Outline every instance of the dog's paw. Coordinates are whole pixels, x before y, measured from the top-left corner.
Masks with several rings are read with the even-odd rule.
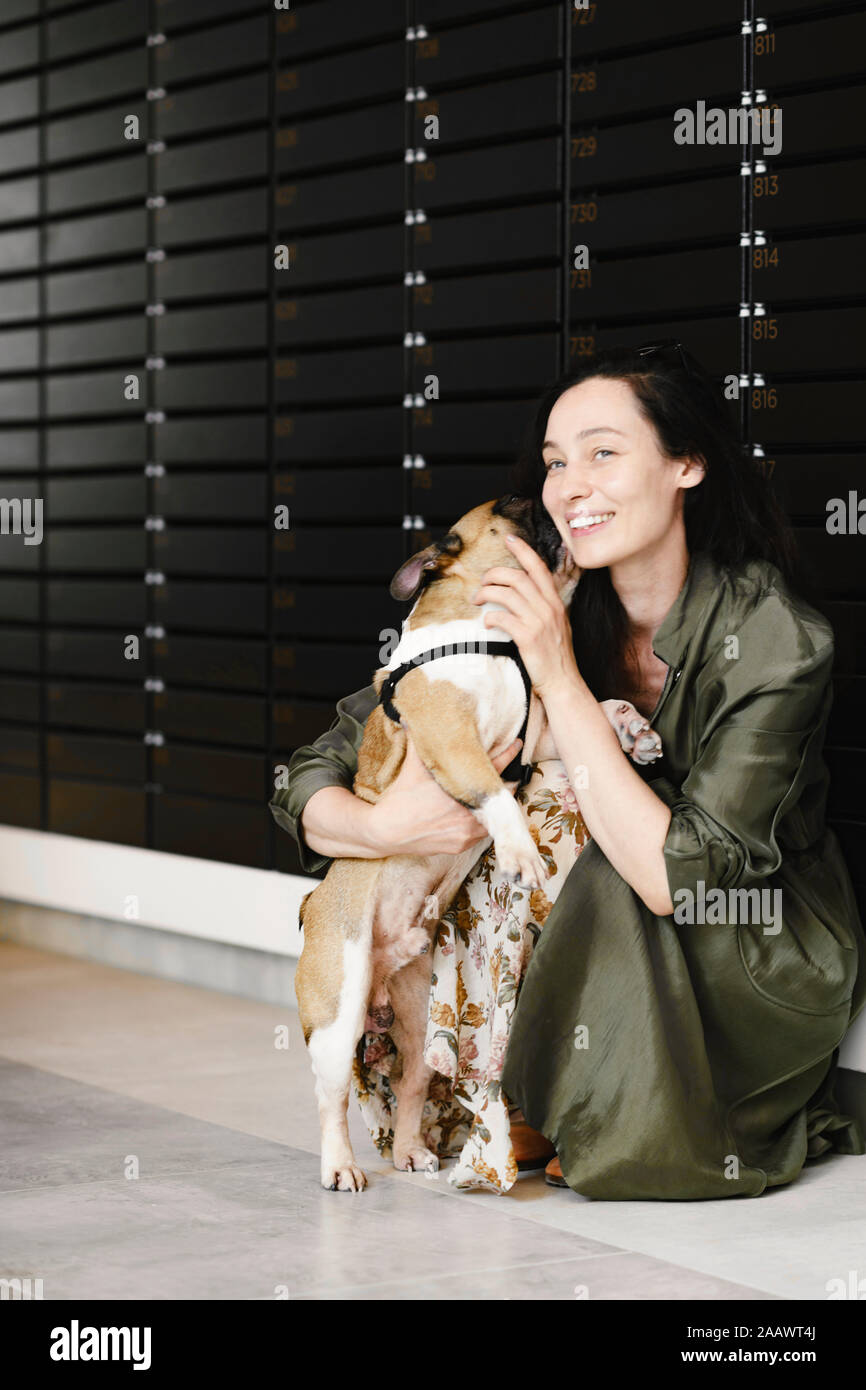
[[[630,754],[632,759],[636,764],[645,765],[651,763],[662,756],[662,744],[660,736],[643,720],[643,727],[636,731],[634,747]]]
[[[430,1172],[435,1172],[439,1170],[439,1158],[418,1139],[407,1145],[399,1148],[395,1145],[393,1152],[393,1161],[395,1168],[401,1171]]]
[[[366,1174],[353,1162],[348,1162],[339,1167],[323,1163],[321,1171],[322,1186],[331,1191],[361,1191],[367,1184]]]
[[[516,845],[509,842],[496,844],[495,848],[497,865],[503,873],[524,888],[539,889],[546,880],[547,874],[544,864],[532,841],[528,840],[526,845]]]
[[[662,756],[662,743],[660,737],[651,727],[648,722],[630,702],[626,701],[607,700],[602,702],[602,707],[617,735],[623,749],[636,764],[647,765]]]

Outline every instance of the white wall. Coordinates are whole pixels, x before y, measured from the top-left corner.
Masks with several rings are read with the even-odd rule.
[[[0,897],[57,908],[113,920],[128,921],[218,941],[294,956],[299,954],[298,910],[301,899],[316,881],[304,877],[14,827],[0,826]],[[137,915],[127,911],[128,898],[137,897]]]

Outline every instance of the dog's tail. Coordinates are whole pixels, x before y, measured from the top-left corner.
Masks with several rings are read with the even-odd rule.
[[[312,890],[303,896],[299,907],[298,920],[299,931],[303,929],[304,914],[307,903],[315,890]]]

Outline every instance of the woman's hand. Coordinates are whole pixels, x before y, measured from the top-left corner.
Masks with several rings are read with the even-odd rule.
[[[506,540],[521,568],[497,566],[487,571],[473,600],[476,604],[491,603],[501,604],[504,610],[485,614],[484,626],[501,628],[516,641],[535,690],[543,698],[557,688],[580,679],[574,655],[571,627],[567,611],[559,595],[551,572],[533,549],[519,537],[507,535]]]
[[[438,853],[458,854],[486,838],[489,833],[472,812],[453,799],[437,783],[417,754],[412,739],[408,736],[406,754],[400,772],[375,805],[368,807],[366,834],[370,842],[382,855],[403,854],[424,855]],[[521,748],[521,740],[517,739],[506,748],[491,753],[491,760],[499,773],[506,767]],[[517,783],[503,783],[513,793]]]

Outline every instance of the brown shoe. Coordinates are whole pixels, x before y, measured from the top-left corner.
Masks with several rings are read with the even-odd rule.
[[[525,1171],[544,1167],[548,1159],[555,1154],[555,1148],[545,1136],[532,1128],[524,1122],[512,1120],[510,1127],[511,1142],[519,1171]]]
[[[545,1180],[548,1184],[560,1187],[569,1187],[563,1176],[560,1161],[558,1157],[554,1157],[545,1167]]]

